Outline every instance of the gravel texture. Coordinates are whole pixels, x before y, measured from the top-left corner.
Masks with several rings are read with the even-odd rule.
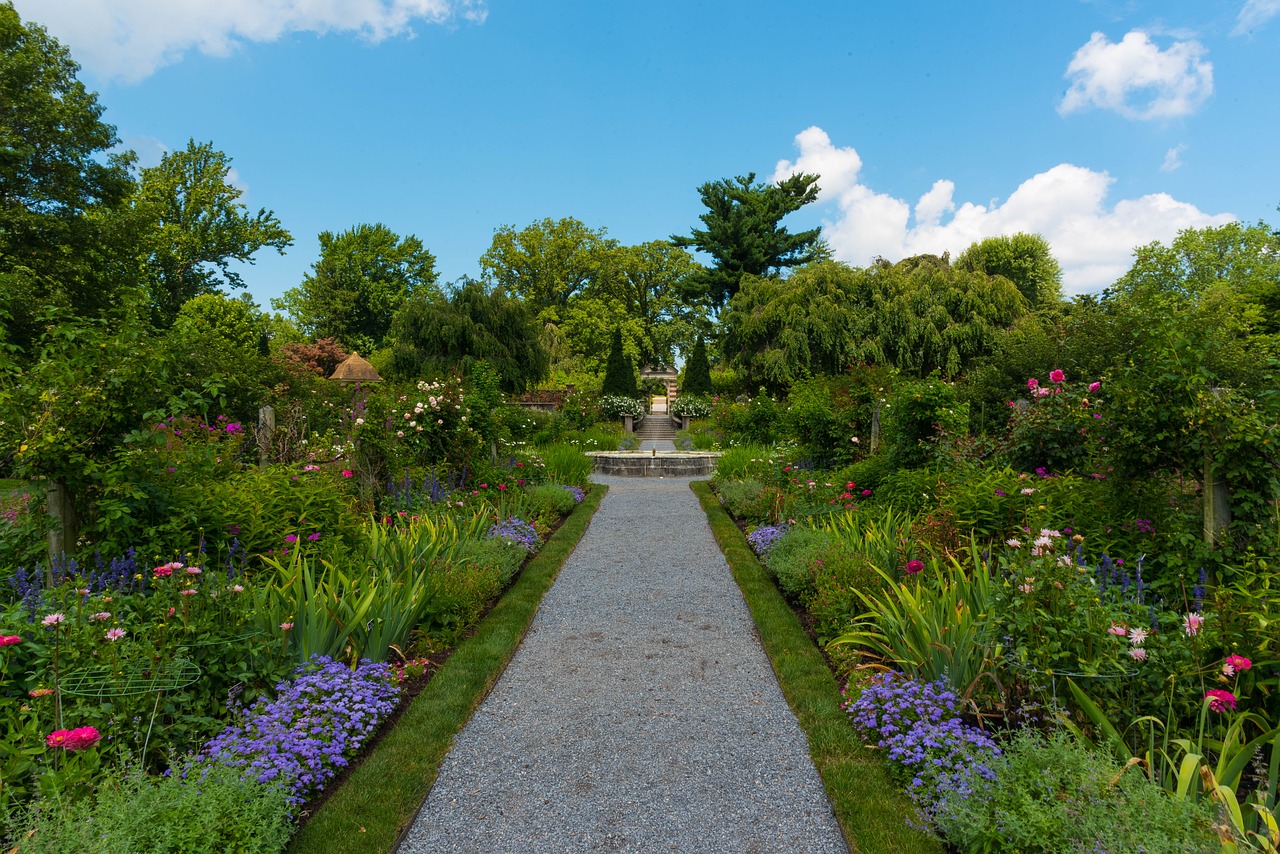
[[[844,852],[848,851],[795,717],[784,700],[743,601],[686,479],[599,477],[611,487],[582,541],[563,567],[518,652],[485,702],[458,736],[427,799],[398,851],[403,852],[538,852],[585,851]]]

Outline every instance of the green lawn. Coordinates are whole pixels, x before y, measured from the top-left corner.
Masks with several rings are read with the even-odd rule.
[[[485,698],[511,658],[563,564],[584,533],[606,490],[597,484],[521,573],[517,580],[467,640],[463,642],[390,731],[336,793],[326,801],[289,848],[295,854],[372,854],[391,850],[425,798],[454,737]]]
[[[890,852],[942,852],[939,844],[905,825],[914,808],[906,795],[890,777],[882,761],[862,743],[840,707],[840,687],[822,655],[747,544],[744,537],[704,480],[691,483],[748,605],[783,692],[808,737],[811,756],[823,780],[850,849],[857,854],[880,854]]]

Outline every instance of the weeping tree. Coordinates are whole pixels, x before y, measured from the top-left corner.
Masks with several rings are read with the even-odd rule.
[[[523,391],[546,377],[550,366],[549,354],[542,342],[542,331],[526,304],[478,281],[468,279],[457,285],[446,299],[413,299],[395,316],[391,331],[395,341],[391,374],[400,379],[414,379],[454,372],[469,375],[477,362],[486,361],[497,373],[501,390],[509,392]]]
[[[624,353],[620,326],[615,328],[602,387],[602,394],[635,398],[640,397],[635,374],[630,358]]]

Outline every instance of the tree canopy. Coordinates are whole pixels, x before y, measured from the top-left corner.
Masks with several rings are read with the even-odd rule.
[[[973,244],[957,257],[953,265],[958,270],[984,273],[989,276],[1000,275],[1014,283],[1032,308],[1046,307],[1057,304],[1061,299],[1062,268],[1052,254],[1048,242],[1038,234],[1018,233],[1011,235],[993,237]]]
[[[132,190],[132,152],[114,152],[119,141],[114,127],[100,120],[105,109],[77,78],[79,68],[67,50],[38,25],[22,22],[11,2],[0,4],[0,295],[0,314],[11,342],[35,351],[34,341],[42,331],[37,318],[43,306],[58,305],[80,315],[97,316],[112,306],[122,281],[103,256],[116,251],[111,244],[112,230],[102,214],[120,207]]]
[[[615,395],[632,398],[639,396],[634,367],[624,352],[622,334],[619,328],[614,329],[610,350],[601,391],[605,395]]]
[[[563,317],[563,310],[574,296],[592,290],[610,290],[605,280],[615,275],[614,252],[619,244],[608,237],[605,229],[591,229],[579,220],[570,217],[557,220],[545,218],[517,231],[513,226],[503,226],[496,230],[490,247],[479,260],[484,279],[507,294],[525,300],[536,316],[543,322],[559,322]]]
[[[699,217],[706,228],[694,228],[690,236],[672,235],[671,242],[680,248],[693,248],[711,255],[715,264],[689,277],[685,286],[686,296],[707,299],[713,307],[722,307],[736,294],[744,276],[762,277],[776,274],[787,268],[826,259],[830,256],[817,228],[793,234],[779,224],[785,216],[816,200],[819,192],[817,175],[798,174],[772,185],[755,182],[755,173],[706,183],[697,189],[708,211]]]
[[[194,297],[214,292],[222,287],[244,288],[243,278],[230,266],[233,262],[252,263],[254,253],[265,247],[272,247],[281,253],[294,242],[272,212],[262,208],[254,215],[239,200],[243,191],[230,182],[231,159],[208,143],[198,143],[191,139],[184,150],[166,153],[158,166],[142,170],[135,205],[144,227],[142,246],[145,256],[152,303],[158,319],[164,326],[170,324],[183,304]]]
[[[381,223],[361,224],[337,234],[327,231],[319,234],[320,257],[298,287],[287,290],[281,299],[271,301],[275,308],[288,311],[303,331],[316,338],[332,337],[348,349],[368,354],[388,344],[395,314],[412,301],[429,303],[441,301],[434,256],[414,234],[401,237]]]
[[[476,363],[483,361],[497,371],[503,391],[520,392],[543,379],[549,370],[549,355],[540,342],[538,325],[526,304],[476,280],[465,280],[456,286],[446,299],[432,299],[419,294],[409,301],[395,319],[392,330],[394,345],[392,365],[394,374],[403,380],[442,375],[452,372],[469,375]]]

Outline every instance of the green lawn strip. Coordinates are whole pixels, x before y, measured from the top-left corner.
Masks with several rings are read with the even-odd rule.
[[[882,760],[866,748],[840,708],[840,689],[828,665],[756,557],[706,481],[696,481],[690,484],[701,502],[712,529],[748,605],[783,692],[808,738],[811,756],[822,779],[851,851],[872,854],[883,852],[941,852],[939,844],[905,825],[913,809],[908,797],[890,777]]]
[[[462,643],[395,725],[334,795],[327,800],[294,840],[289,851],[299,854],[314,852],[326,854],[389,852],[422,803],[455,736],[488,694],[517,648],[563,564],[584,533],[607,488],[596,485],[522,572],[518,579],[479,625],[473,635]]]

